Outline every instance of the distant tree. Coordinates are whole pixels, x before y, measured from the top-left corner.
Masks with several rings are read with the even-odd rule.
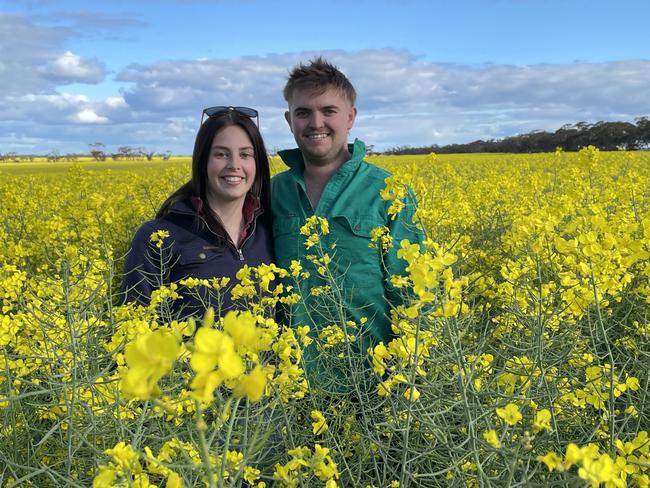
[[[14,152],[8,152],[4,155],[0,154],[0,160],[12,161],[13,162],[18,162],[20,161],[20,157]]]
[[[118,153],[117,151],[118,158],[126,159],[130,159],[135,158],[137,154],[137,150],[129,146],[121,146],[119,147],[118,148]]]
[[[91,157],[98,161],[104,161],[107,156],[105,149],[105,145],[100,142],[94,142],[96,143],[89,144]]]
[[[51,162],[55,162],[59,161],[62,157],[58,149],[52,149],[46,156],[47,161]]]
[[[646,117],[640,117],[635,120],[636,126],[636,135],[637,147],[640,149],[650,149],[650,120]]]
[[[171,151],[167,150],[164,152],[159,154],[162,159],[165,160],[169,160],[171,156]]]

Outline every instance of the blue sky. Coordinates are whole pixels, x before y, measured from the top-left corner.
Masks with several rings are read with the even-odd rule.
[[[260,109],[263,134],[270,150],[294,145],[283,117],[285,103],[280,93],[290,67],[322,53],[349,76],[359,92],[359,116],[351,134],[380,149],[406,145],[442,144],[500,137],[536,130],[554,130],[565,123],[627,120],[650,115],[650,66],[649,1],[559,0],[401,0],[332,0],[322,3],[288,1],[114,0],[81,1],[27,0],[0,0],[0,153],[87,152],[89,143],[101,141],[112,151],[123,144],[179,154],[190,154],[202,107],[214,105],[248,105]]]

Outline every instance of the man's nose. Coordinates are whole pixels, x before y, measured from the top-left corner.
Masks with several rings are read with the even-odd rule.
[[[319,128],[323,126],[324,117],[323,116],[320,112],[316,111],[315,111],[310,115],[309,124],[310,126],[315,128]]]

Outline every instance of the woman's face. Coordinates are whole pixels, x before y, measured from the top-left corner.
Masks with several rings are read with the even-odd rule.
[[[219,206],[239,202],[243,202],[255,179],[256,169],[255,155],[252,142],[245,130],[236,124],[224,128],[216,134],[212,143],[207,163],[208,191],[208,198],[211,205]]]

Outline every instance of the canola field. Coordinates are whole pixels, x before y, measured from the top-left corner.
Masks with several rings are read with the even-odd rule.
[[[280,275],[297,282],[308,272],[318,272],[327,280],[328,250],[317,245],[328,224],[313,220],[302,229],[313,250],[312,260],[282,271],[273,265],[243,269],[231,293],[248,301],[250,310],[178,322],[168,312],[180,286],[220,294],[226,287],[224,280],[187,280],[158,290],[148,308],[120,305],[119,288],[124,253],[138,225],[151,218],[164,198],[189,177],[189,159],[147,163],[0,164],[0,419],[0,486],[189,487],[197,486],[304,487],[564,486],[649,487],[650,479],[650,153],[602,152],[589,146],[578,153],[371,157],[367,159],[394,172],[381,196],[399,212],[409,184],[418,198],[417,222],[428,236],[424,247],[394,241],[379,228],[368,239],[369,253],[395,246],[408,265],[406,275],[391,278],[409,300],[393,313],[394,340],[360,352],[353,347],[363,337],[363,323],[339,322],[319,331],[284,327],[272,314],[276,306],[302,299],[288,286],[268,287]],[[353,378],[353,390],[338,394],[310,390],[300,363],[304,347],[313,347]],[[311,291],[323,295],[336,307],[338,281]],[[164,246],[164,234],[151,237]],[[273,159],[274,173],[283,165]]]

